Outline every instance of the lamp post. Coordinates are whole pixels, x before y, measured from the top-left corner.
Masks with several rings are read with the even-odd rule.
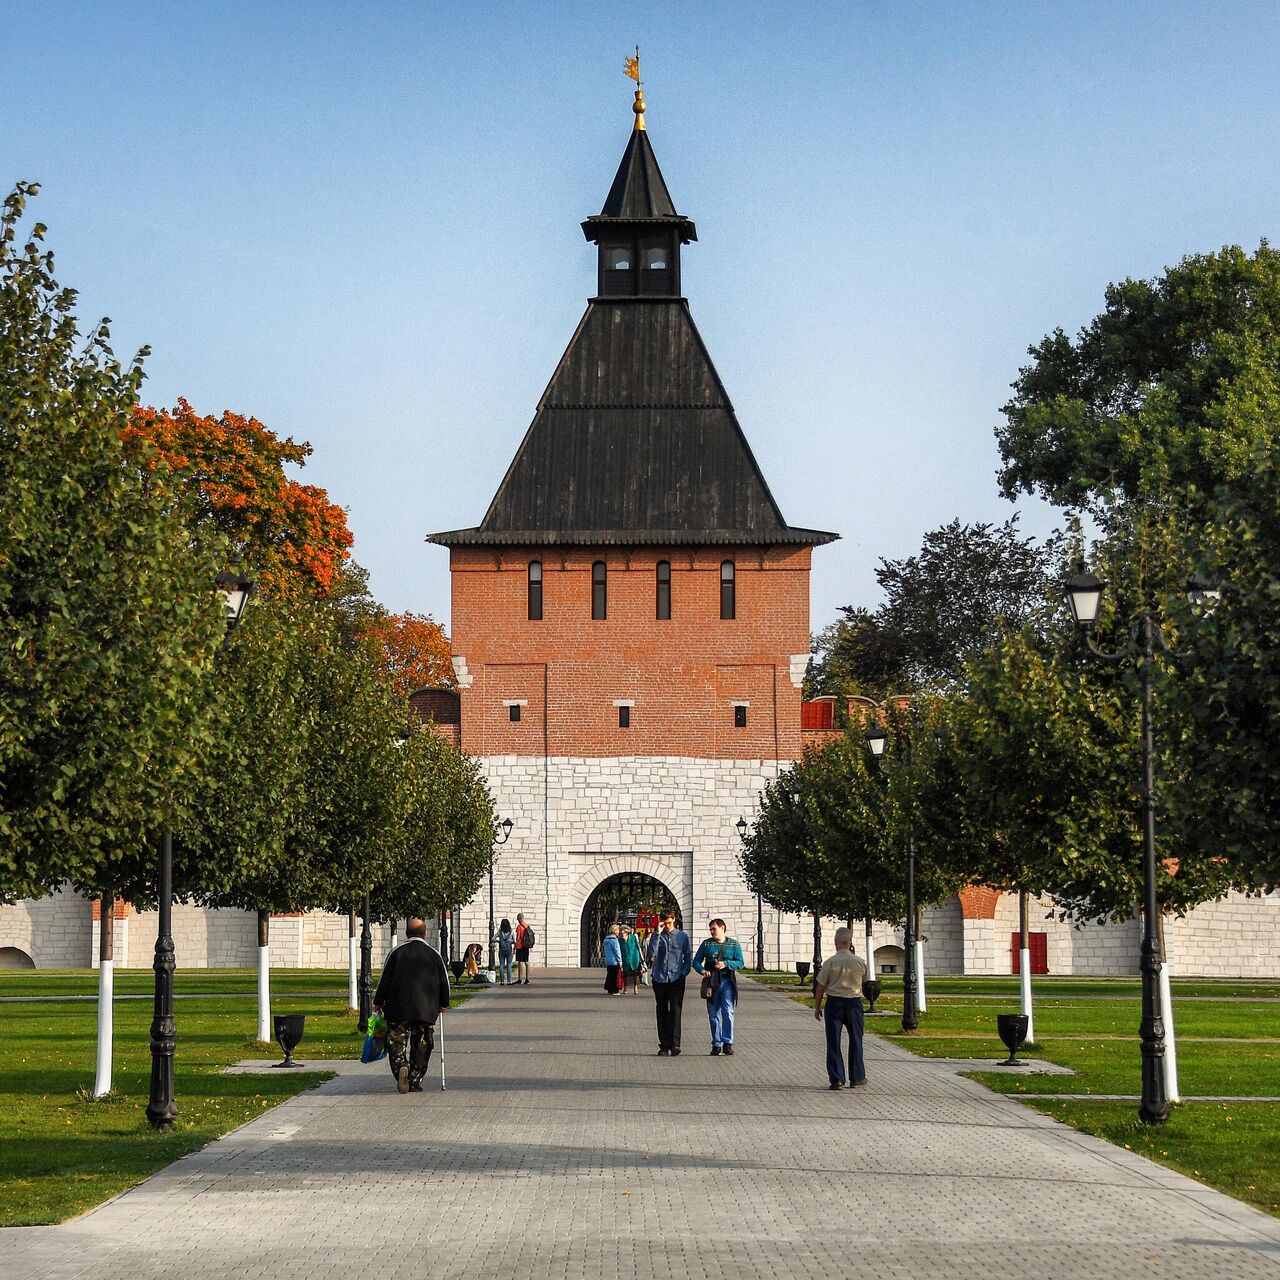
[[[1168,1119],[1169,1105],[1165,1073],[1165,1028],[1160,1003],[1161,949],[1159,934],[1160,912],[1157,892],[1154,771],[1154,738],[1152,708],[1152,665],[1157,647],[1169,655],[1174,653],[1152,613],[1145,609],[1132,621],[1128,640],[1115,651],[1106,651],[1096,642],[1097,622],[1106,582],[1087,572],[1079,572],[1068,577],[1063,587],[1074,621],[1090,655],[1114,663],[1136,658],[1141,684],[1142,732],[1143,930],[1140,952],[1142,991],[1142,1013],[1139,1029],[1142,1059],[1140,1117],[1144,1123],[1162,1123]],[[1197,573],[1187,581],[1184,591],[1191,606],[1211,609],[1221,595],[1216,586]]]
[[[914,921],[915,917],[915,858],[912,736],[909,730],[905,736],[907,792],[907,825],[906,914],[903,937],[903,1008],[901,1022],[903,1030],[909,1032],[917,1029],[919,1024],[916,1000],[917,992],[915,965]],[[866,741],[873,758],[878,762],[884,753],[889,735],[883,726],[877,723],[866,732]]]
[[[756,896],[757,915],[756,928],[756,972],[764,972],[764,933],[762,903],[762,894],[757,891]],[[735,825],[737,834],[745,847],[748,827],[746,820],[740,817]]]
[[[373,986],[371,969],[372,959],[372,939],[370,917],[371,909],[369,892],[365,891],[362,901],[362,924],[360,940],[359,1013],[358,1028],[361,1033],[366,1032],[372,1011]]]
[[[158,882],[158,921],[153,966],[154,976],[153,1017],[150,1028],[151,1069],[147,1118],[153,1129],[168,1129],[177,1115],[174,1085],[174,1061],[176,1034],[173,1006],[173,976],[176,965],[172,929],[172,837],[170,812],[166,817],[166,827],[161,837]],[[240,575],[225,570],[216,577],[216,587],[223,597],[226,628],[224,643],[229,639],[243,614],[253,583]]]
[[[514,824],[509,817],[495,827],[488,877],[489,901],[489,915],[488,922],[489,934],[488,967],[490,971],[496,971],[494,889],[494,866],[496,858],[496,847],[505,844],[509,838]]]

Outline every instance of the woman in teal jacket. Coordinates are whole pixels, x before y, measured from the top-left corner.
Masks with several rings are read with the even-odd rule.
[[[630,926],[623,925],[621,934],[622,962],[624,989],[633,994],[638,994],[641,973],[643,968],[643,958],[638,938]]]
[[[727,927],[724,919],[716,918],[709,922],[710,937],[702,942],[693,960],[693,969],[711,980],[711,996],[706,1002],[712,1039],[711,1056],[733,1056],[734,1025],[738,993],[735,973],[744,967],[744,958],[739,942],[727,936]]]

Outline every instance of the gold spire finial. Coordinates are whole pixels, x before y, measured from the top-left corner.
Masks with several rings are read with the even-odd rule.
[[[635,115],[635,123],[634,128],[641,131],[645,130],[644,114],[646,109],[640,75],[640,51],[637,45],[635,56],[627,58],[624,65],[625,74],[636,82],[635,100],[632,108]]]

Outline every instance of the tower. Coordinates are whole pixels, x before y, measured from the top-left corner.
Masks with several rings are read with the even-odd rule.
[[[697,239],[694,223],[676,210],[649,140],[642,94],[636,91],[635,124],[601,211],[581,224],[598,255],[597,289],[538,403],[532,422],[479,526],[431,535],[450,551],[454,662],[461,696],[461,748],[482,760],[500,814],[516,824],[496,870],[499,916],[524,911],[539,921],[544,963],[574,965],[590,957],[603,915],[632,912],[646,894],[676,905],[689,928],[721,914],[746,937],[756,908],[738,872],[736,819],[753,815],[759,790],[800,752],[800,687],[809,651],[808,582],[812,549],[837,535],[787,525],[769,490],[681,292],[680,254]],[[463,915],[463,937],[482,937],[487,921],[477,905]]]

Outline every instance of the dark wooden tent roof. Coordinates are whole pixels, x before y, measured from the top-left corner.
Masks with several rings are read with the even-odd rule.
[[[683,297],[627,298],[593,298],[539,403],[535,417],[479,527],[432,534],[428,541],[443,545],[823,544],[839,535],[788,526],[770,493]],[[693,223],[676,213],[644,130],[634,130],[601,215],[583,225],[591,239],[600,228],[658,221],[677,227],[682,244],[694,238]]]

